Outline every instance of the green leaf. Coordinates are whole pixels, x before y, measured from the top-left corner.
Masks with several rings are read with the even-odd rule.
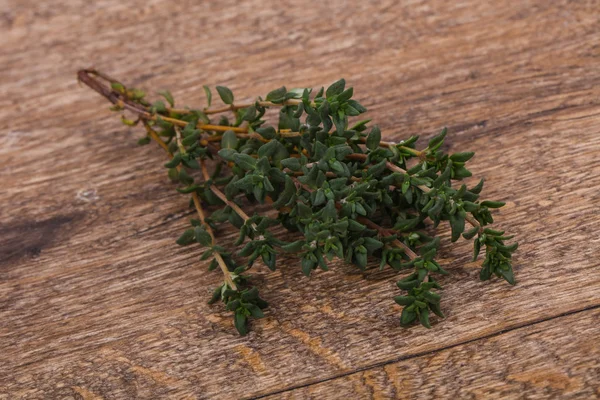
[[[185,146],[190,146],[196,143],[198,140],[200,136],[200,133],[197,131],[187,136],[182,140],[182,144]]]
[[[181,161],[181,157],[180,153],[177,153],[170,161],[164,164],[165,167],[168,168],[173,168],[177,167],[180,163]]]
[[[255,120],[256,118],[257,111],[255,106],[253,105],[252,105],[248,107],[244,109],[243,108],[243,113],[242,120],[245,121],[251,122]]]
[[[473,261],[476,261],[480,251],[481,244],[479,239],[476,239],[474,242],[474,250]]]
[[[115,91],[122,94],[125,93],[125,88],[121,83],[117,82],[111,82],[111,88]]]
[[[193,184],[184,188],[177,188],[176,190],[180,193],[184,194],[188,194],[196,191],[200,186],[196,185],[197,184]]]
[[[256,168],[257,160],[249,155],[242,153],[236,153],[234,156],[234,162],[242,169],[247,171],[249,170],[253,170]]]
[[[297,171],[301,170],[301,164],[299,159],[297,158],[287,158],[282,160],[281,161],[281,165],[284,167],[289,169],[293,171]]]
[[[429,320],[429,312],[427,308],[425,308],[420,310],[419,315],[420,323],[425,327],[429,329],[431,328],[431,326]]]
[[[384,244],[380,241],[374,238],[369,237],[365,237],[363,245],[367,248],[368,252],[371,253],[378,249],[382,248]]]
[[[456,153],[450,156],[450,160],[451,158],[453,162],[466,162],[471,159],[474,155],[474,152],[462,152],[460,153]]]
[[[172,108],[173,106],[174,108],[174,100],[172,95],[168,90],[158,91],[157,93],[165,98]]]
[[[432,303],[436,304],[440,303],[441,297],[439,294],[432,292],[428,291],[424,291],[426,292],[423,292],[423,297],[429,302],[427,303]]]
[[[408,290],[413,289],[413,288],[418,286],[419,285],[419,281],[416,279],[412,280],[406,281],[401,280],[396,283],[396,284],[400,289],[404,290]]]
[[[170,168],[168,171],[168,175],[170,180],[173,182],[179,182],[179,171],[175,168]]]
[[[400,305],[411,305],[415,300],[416,299],[412,296],[397,296],[393,298],[395,302]]]
[[[468,190],[472,193],[477,194],[479,194],[480,193],[483,187],[484,183],[484,179],[482,178],[478,184],[474,187]]]
[[[176,243],[181,246],[185,246],[190,244],[194,242],[195,238],[195,236],[194,229],[188,229],[177,239]]]
[[[481,201],[481,206],[491,208],[498,208],[502,207],[506,204],[505,202],[495,201],[483,201],[482,203]]]
[[[279,146],[283,146],[279,141],[275,140],[272,140],[267,143],[264,144],[259,148],[257,153],[258,157],[266,157],[268,158],[272,156],[277,150]]]
[[[512,268],[509,267],[509,268],[505,270],[501,269],[500,268],[499,272],[502,276],[509,284],[514,285],[516,284]]]
[[[144,91],[137,89],[133,88],[128,91],[128,95],[131,99],[135,100],[139,100],[138,101],[144,98],[146,94],[145,93]]]
[[[297,203],[296,207],[298,214],[300,218],[310,218],[313,214],[312,209],[305,204],[303,203]]]
[[[457,241],[460,237],[464,230],[465,225],[465,221],[464,217],[463,217],[457,213],[458,214],[450,215],[449,219],[451,227],[452,234],[451,235],[451,241],[453,242]]]
[[[367,260],[367,254],[365,253],[359,252],[355,252],[355,266],[356,264],[359,269],[363,270],[366,268]]]
[[[225,104],[232,105],[234,100],[234,97],[232,92],[229,88],[222,86],[216,86],[217,91],[220,97]]]
[[[429,150],[436,150],[442,144],[445,137],[447,133],[447,128],[444,128],[440,133],[434,137],[429,141],[428,146]]]
[[[274,139],[276,135],[276,131],[274,127],[270,126],[266,127],[256,129],[256,132],[260,134],[263,137],[268,140]]]
[[[235,133],[231,130],[227,130],[223,135],[221,141],[221,148],[224,149],[236,149],[238,145],[239,141]]]
[[[225,148],[218,151],[218,155],[223,159],[227,161],[234,161],[235,155],[238,154],[236,150],[228,148]]]
[[[340,79],[332,84],[326,91],[326,97],[329,98],[333,96],[338,95],[344,91],[345,85],[345,81],[344,79]]]
[[[186,168],[181,168],[178,174],[178,178],[181,183],[187,185],[191,185],[194,181],[194,179],[189,175],[185,169]]]
[[[207,107],[210,107],[212,102],[212,94],[211,90],[207,85],[203,85],[204,90],[207,98]]]
[[[196,241],[204,246],[208,246],[212,245],[212,237],[203,227],[199,226],[194,228],[194,233]]]
[[[269,101],[273,103],[279,104],[284,102],[287,91],[286,87],[284,86],[283,86],[279,88],[272,91],[268,93],[266,97],[266,101]]]
[[[133,126],[137,125],[137,121],[140,121],[138,120],[131,120],[124,117],[126,116],[122,115],[121,117],[121,121],[124,125],[129,126]]]
[[[453,172],[453,179],[455,179],[459,180],[468,177],[472,176],[472,173],[463,166],[455,167],[455,168]]]
[[[163,101],[158,100],[153,103],[151,107],[151,112],[154,113],[166,113],[167,111],[166,106]]]
[[[484,265],[480,271],[480,280],[483,281],[489,280],[491,276],[491,271],[489,265],[486,265],[485,267]]]
[[[282,249],[287,252],[298,252],[301,250],[305,243],[305,241],[301,240],[293,242],[281,246]]]
[[[409,326],[416,318],[416,313],[413,311],[408,310],[408,307],[405,307],[402,312],[400,320],[400,324],[404,327]]]
[[[371,151],[376,150],[379,146],[381,139],[381,132],[378,126],[376,124],[371,130],[367,138],[366,143],[367,148],[371,150]]]
[[[466,239],[468,240],[473,238],[478,232],[479,231],[479,227],[474,227],[464,233],[463,234],[462,236]]]
[[[430,310],[439,317],[441,318],[445,318],[445,316],[441,310],[440,305],[435,303],[429,303],[428,305]]]
[[[245,314],[244,309],[238,309],[235,313],[234,323],[237,330],[241,336],[245,336],[247,333],[247,317]]]
[[[257,306],[255,306],[253,305],[249,310],[251,313],[253,318],[258,319],[263,318],[264,316],[264,314],[261,309]]]
[[[353,93],[353,88],[351,87],[339,94],[337,99],[340,103],[344,102],[348,100],[352,97]]]
[[[309,276],[316,264],[317,263],[306,256],[304,256],[302,260],[301,265],[302,271],[305,276]]]

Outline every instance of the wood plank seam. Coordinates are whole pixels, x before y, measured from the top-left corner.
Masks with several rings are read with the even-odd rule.
[[[500,336],[507,333],[564,317],[598,309],[600,309],[600,304],[586,307],[581,309],[575,310],[536,320],[523,324],[515,324],[514,326],[486,335],[439,348],[431,351],[427,351],[399,357],[370,365],[354,369],[350,371],[331,376],[327,378],[313,381],[305,384],[293,385],[284,389],[267,393],[252,397],[244,398],[247,400],[256,400],[271,396],[276,395],[330,381],[352,375],[359,372],[367,371],[406,360],[422,357],[476,342]]]

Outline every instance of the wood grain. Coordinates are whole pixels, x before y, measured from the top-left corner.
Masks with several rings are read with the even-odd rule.
[[[47,3],[30,0],[4,0],[1,17],[0,92],[0,309],[0,398],[206,398],[262,396],[449,347],[600,305],[600,216],[597,205],[600,200],[600,33],[597,1],[451,2],[437,1],[327,2],[233,2],[106,1],[93,5],[80,0]],[[443,265],[453,273],[442,281],[447,319],[435,323],[434,329],[400,329],[392,272],[361,273],[340,263],[308,280],[302,276],[297,260],[286,259],[275,273],[258,266],[255,279],[272,307],[246,338],[236,336],[229,314],[204,302],[220,277],[198,261],[202,248],[179,249],[173,242],[192,213],[166,180],[161,151],[134,145],[141,132],[123,127],[98,95],[76,85],[75,70],[92,65],[131,84],[151,90],[169,88],[181,104],[202,104],[204,85],[228,84],[240,99],[249,99],[284,84],[293,87],[326,85],[343,75],[390,140],[420,133],[426,140],[443,126],[449,126],[448,151],[476,151],[471,170],[488,181],[483,196],[509,202],[497,215],[498,226],[517,234],[521,245],[516,257],[516,288],[499,282],[481,283],[467,243],[443,247]],[[589,393],[591,365],[571,371],[585,383],[580,393]],[[578,340],[587,344],[597,338],[597,332],[586,328]],[[507,377],[492,373],[489,384],[502,385]],[[501,361],[481,355],[493,371]],[[233,232],[225,229],[220,235],[227,244]],[[569,324],[556,325],[568,334]]]
[[[380,366],[328,381],[265,397],[272,400],[277,399],[295,400],[306,399],[388,399],[429,398],[540,399],[549,398],[572,399],[590,399],[600,397],[600,343],[588,339],[600,336],[600,310],[596,309],[561,317],[490,337],[425,355]],[[565,326],[573,333],[566,335]]]

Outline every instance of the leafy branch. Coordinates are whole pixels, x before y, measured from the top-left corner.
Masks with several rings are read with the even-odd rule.
[[[396,284],[404,293],[393,299],[403,307],[399,322],[405,327],[417,322],[429,329],[432,313],[443,319],[439,279],[449,273],[436,261],[441,239],[433,233],[442,221],[450,223],[452,243],[461,238],[473,241],[473,260],[483,249],[485,256],[480,273],[482,281],[497,276],[513,284],[512,256],[518,243],[506,244],[512,237],[488,226],[494,221],[491,212],[505,203],[479,199],[484,181],[470,188],[459,181],[472,175],[465,165],[474,156],[472,152],[449,154],[442,151],[446,130],[432,138],[424,149],[414,148],[419,137],[413,136],[397,143],[382,141],[380,129],[368,120],[349,121],[366,112],[342,79],[321,90],[278,88],[252,102],[235,102],[233,93],[227,87],[217,86],[216,90],[224,106],[212,107],[212,90],[205,86],[207,108],[176,108],[174,98],[168,91],[158,92],[164,100],[148,101],[145,94],[95,70],[80,70],[79,80],[109,100],[126,125],[144,124],[146,135],[138,143],[157,142],[170,157],[165,167],[180,193],[190,196],[190,204],[199,214],[176,242],[183,246],[197,243],[205,248],[201,260],[212,259],[208,269],[221,269],[224,282],[215,289],[211,302],[222,301],[234,315],[235,326],[241,335],[246,333],[249,318],[261,318],[267,303],[260,297],[247,272],[259,259],[271,270],[276,269],[278,254],[293,253],[299,258],[302,272],[308,276],[317,268],[327,270],[331,260],[341,259],[365,271],[369,259],[377,259],[381,269],[388,267],[402,274]],[[238,230],[238,238],[233,247],[220,245],[214,229],[227,222]],[[267,203],[278,213],[276,218],[258,214],[250,215],[243,209],[254,203]],[[280,241],[270,230],[277,226],[299,233],[301,239],[291,242]],[[269,125],[264,117],[268,108],[279,108],[279,117],[275,125]]]

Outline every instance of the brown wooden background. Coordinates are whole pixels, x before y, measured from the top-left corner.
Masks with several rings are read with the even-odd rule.
[[[600,8],[598,1],[332,1],[84,1],[1,0],[0,17],[0,399],[277,398],[593,398],[600,396]],[[448,151],[476,151],[471,170],[488,179],[484,197],[509,201],[497,215],[498,226],[517,234],[521,245],[515,259],[518,286],[478,282],[478,263],[470,263],[470,244],[444,247],[442,262],[452,275],[443,279],[446,318],[431,330],[399,328],[393,272],[362,273],[337,263],[330,271],[305,279],[296,260],[287,258],[276,273],[258,265],[255,276],[272,307],[247,337],[238,337],[221,305],[208,306],[205,299],[221,277],[197,260],[202,250],[195,246],[182,250],[173,244],[192,212],[168,182],[163,169],[164,155],[157,149],[136,147],[141,131],[124,127],[99,95],[76,84],[75,70],[92,65],[133,85],[152,90],[169,88],[181,104],[204,104],[202,84],[231,86],[238,98],[250,99],[279,86],[322,86],[344,76],[391,141],[417,133],[428,139],[443,126],[449,126]]]

